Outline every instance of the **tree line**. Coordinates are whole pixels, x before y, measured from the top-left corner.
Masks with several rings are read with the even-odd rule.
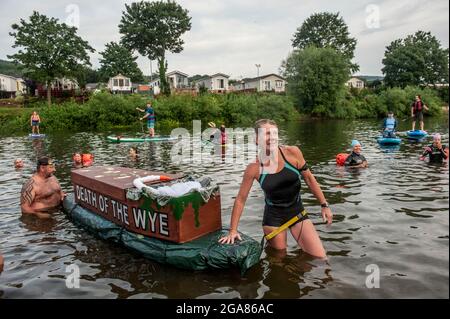
[[[51,106],[51,84],[55,79],[66,77],[76,79],[81,88],[90,80],[104,80],[119,73],[125,74],[135,81],[143,81],[143,75],[136,62],[137,57],[132,54],[136,52],[152,60],[157,60],[161,90],[165,95],[170,94],[170,88],[167,82],[165,74],[168,66],[166,58],[167,52],[178,53],[182,51],[184,43],[180,36],[191,28],[190,18],[187,11],[175,2],[169,1],[148,2],[143,1],[126,4],[118,27],[121,35],[120,43],[111,42],[106,44],[105,50],[101,52],[100,67],[98,73],[90,68],[92,66],[88,54],[96,51],[77,34],[78,29],[61,22],[57,19],[48,17],[34,10],[28,20],[20,19],[20,23],[13,23],[11,35],[15,40],[13,48],[17,48],[17,53],[8,56],[13,62],[21,65],[23,69],[23,74],[28,78],[47,85],[47,102]]]
[[[349,98],[345,83],[350,78],[351,74],[359,70],[359,66],[352,61],[357,42],[355,38],[351,37],[344,19],[337,13],[322,12],[311,15],[297,30],[292,40],[293,52],[282,62],[281,70],[288,82],[288,92],[295,101],[300,113],[331,116],[338,114],[345,114],[347,110],[342,110],[353,97]],[[384,85],[386,89],[416,86],[422,88],[439,84],[448,84],[449,70],[449,48],[443,48],[439,40],[429,32],[419,31],[414,34],[409,35],[404,39],[393,40],[386,48],[383,62]],[[363,96],[366,101],[371,97]],[[355,97],[362,97],[358,93]],[[369,105],[365,102],[363,107]]]
[[[7,57],[22,66],[25,77],[47,84],[47,99],[50,106],[51,100],[50,84],[57,78],[67,77],[76,79],[82,88],[86,83],[105,81],[110,77],[119,73],[126,74],[132,81],[139,82],[145,79],[136,62],[136,52],[150,60],[157,60],[161,92],[166,95],[170,95],[170,87],[165,76],[168,66],[166,56],[168,52],[177,53],[182,52],[184,43],[180,36],[191,29],[191,19],[188,11],[175,2],[162,0],[154,2],[143,1],[126,4],[118,27],[121,35],[120,43],[108,42],[101,53],[100,67],[98,71],[92,69],[88,54],[96,51],[77,34],[77,29],[34,11],[28,20],[20,19],[19,23],[13,24],[10,34],[15,40],[13,47],[19,51]],[[345,82],[350,78],[351,74],[359,70],[359,65],[353,61],[357,40],[351,36],[346,23],[339,13],[322,12],[314,14],[307,18],[296,31],[292,39],[293,52],[282,61],[280,70],[287,80],[288,93],[301,113],[334,114],[341,105],[346,93]],[[449,48],[443,48],[438,39],[429,32],[418,31],[404,39],[396,39],[387,46],[383,60],[384,86],[389,87],[423,86],[448,83],[449,67]]]

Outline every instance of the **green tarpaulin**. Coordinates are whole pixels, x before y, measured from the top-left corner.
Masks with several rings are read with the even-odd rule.
[[[97,236],[103,239],[114,241],[142,254],[146,258],[165,264],[169,264],[179,268],[195,270],[203,270],[208,268],[225,269],[236,267],[240,268],[242,275],[248,269],[259,262],[262,251],[261,244],[247,235],[240,233],[242,241],[237,241],[234,245],[228,244],[224,245],[217,242],[219,238],[228,233],[228,230],[224,229],[206,235],[187,243],[180,244],[142,236],[128,231],[116,224],[100,216],[85,209],[74,202],[73,195],[69,194],[64,201],[63,206],[65,211],[73,221]]]

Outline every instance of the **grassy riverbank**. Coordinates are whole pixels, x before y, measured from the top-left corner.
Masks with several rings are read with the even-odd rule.
[[[92,96],[85,104],[78,104],[74,102],[66,102],[47,107],[44,102],[36,103],[33,108],[0,108],[0,134],[30,131],[30,114],[35,110],[39,113],[42,123],[42,130],[47,132],[63,130],[76,131],[101,131],[119,127],[140,126],[139,118],[143,114],[135,110],[136,107],[145,108],[146,98],[139,95],[113,95],[106,93],[101,93]],[[207,94],[194,97],[183,95],[177,95],[166,97],[161,97],[154,101],[154,107],[157,117],[157,126],[177,126],[181,124],[200,119],[205,124],[212,120],[218,124],[224,123],[229,126],[237,124],[242,125],[252,125],[257,118],[271,118],[281,122],[298,119],[299,115],[290,99],[285,96],[269,94],[254,94],[248,95],[236,94],[218,95]]]
[[[148,98],[140,95],[112,95],[108,93],[94,94],[86,103],[82,104],[71,101],[55,104],[49,108],[44,101],[34,102],[32,107],[0,107],[0,134],[24,132],[30,130],[30,114],[35,110],[40,114],[42,122],[42,131],[48,132],[64,130],[69,131],[103,131],[116,128],[140,127],[139,118],[143,114],[136,111],[136,107],[144,108]],[[195,120],[202,120],[205,125],[210,121],[229,126],[251,126],[258,118],[270,118],[280,122],[296,120],[301,116],[298,111],[302,107],[296,106],[289,95],[283,95],[256,93],[251,94],[230,94],[223,95],[205,94],[194,97],[187,95],[173,95],[168,97],[160,96],[153,103],[157,118],[156,128],[161,127],[177,127]],[[407,87],[403,89],[397,88],[367,89],[359,90],[353,89],[347,90],[333,109],[315,110],[315,113],[303,114],[331,118],[365,118],[384,117],[388,110],[392,110],[397,118],[404,118],[410,116],[410,106],[416,94],[420,94],[429,108],[425,115],[432,116],[438,116],[442,114],[445,103],[438,91],[430,88]]]

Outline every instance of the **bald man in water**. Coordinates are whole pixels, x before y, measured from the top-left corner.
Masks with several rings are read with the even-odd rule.
[[[22,214],[27,214],[34,215],[40,218],[50,218],[50,212],[60,206],[65,196],[58,181],[54,175],[55,169],[53,162],[49,158],[45,157],[38,160],[36,173],[23,185],[21,192],[21,204]]]

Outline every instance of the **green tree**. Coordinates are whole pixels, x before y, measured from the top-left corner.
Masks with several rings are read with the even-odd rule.
[[[78,68],[77,72],[75,72],[74,77],[77,81],[78,84],[80,88],[84,89],[87,83],[96,83],[101,81],[101,77],[99,71],[98,71],[86,66],[83,66]]]
[[[292,40],[293,48],[304,49],[310,46],[314,46],[318,48],[332,48],[340,52],[347,58],[349,62],[354,58],[354,53],[357,42],[357,39],[351,37],[344,19],[337,13],[321,12],[323,13],[316,13],[307,18],[303,24],[298,28]],[[351,71],[355,72],[359,70],[359,66],[356,64],[351,64]]]
[[[128,77],[134,82],[139,82],[143,81],[143,75],[136,62],[137,57],[134,57],[128,49],[121,45],[114,42],[107,43],[104,51],[100,53],[102,57],[99,62],[101,66],[99,71],[104,81],[107,81],[110,77],[115,76],[119,73]]]
[[[167,64],[165,56],[167,51],[174,53],[178,53],[182,51],[184,42],[181,38],[182,34],[191,29],[191,19],[188,15],[189,12],[173,1],[167,1],[148,2],[142,1],[133,3],[130,5],[125,5],[126,9],[123,13],[119,28],[122,38],[122,43],[127,47],[138,51],[142,56],[146,56],[151,60],[157,60],[158,65],[161,89],[162,93],[166,95],[170,94],[170,88],[166,78]]]
[[[11,28],[15,31],[8,33],[16,39],[13,48],[19,48],[18,52],[8,57],[17,63],[21,63],[26,70],[26,75],[30,78],[43,83],[47,84],[47,95],[48,105],[51,105],[51,84],[55,79],[65,77],[74,78],[80,67],[90,65],[89,57],[87,51],[94,52],[95,50],[85,41],[77,35],[77,29],[74,27],[70,27],[64,23],[60,24],[56,18],[49,18],[34,11],[27,22],[20,18],[20,24],[13,24]]]
[[[295,50],[283,63],[282,67],[283,73],[288,83],[287,85],[288,93],[293,97],[300,112],[321,115],[333,116],[339,112],[339,100],[345,91],[345,83],[348,79],[350,75],[350,65],[348,61],[342,54],[331,48],[318,48],[310,46],[303,50]]]
[[[382,71],[385,75],[385,84],[392,87],[396,86],[400,87],[404,87],[408,85],[433,85],[439,83],[448,83],[449,71],[449,50],[442,48],[440,42],[430,32],[418,31],[413,35],[409,35],[404,39],[398,39],[392,42],[386,48],[384,59],[382,61],[384,66]]]

